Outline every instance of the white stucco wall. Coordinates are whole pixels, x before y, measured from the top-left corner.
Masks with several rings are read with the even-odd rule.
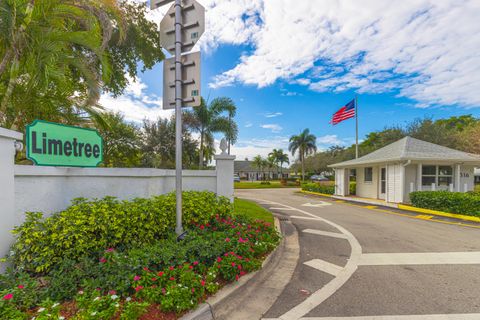
[[[461,165],[460,168],[460,190],[461,192],[472,191],[474,190],[474,166],[469,166]]]
[[[14,143],[22,140],[22,134],[17,132],[0,128],[0,257],[4,257],[13,241],[13,237],[10,232],[14,226],[23,223],[25,212],[32,211],[40,211],[46,216],[64,209],[70,205],[72,199],[80,197],[91,198],[102,198],[106,196],[112,196],[122,199],[131,199],[137,197],[149,197],[175,191],[175,170],[137,168],[81,168],[26,166],[14,165],[15,148]],[[233,200],[233,164],[235,156],[222,154],[215,157],[216,163],[216,170],[183,170],[183,190],[210,191]],[[4,266],[0,262],[0,273]]]
[[[55,212],[65,209],[70,203],[72,199],[80,197],[91,198],[101,198],[107,196],[113,196],[122,199],[131,199],[137,197],[149,197],[174,191],[175,185],[175,170],[137,168],[130,169],[122,168],[72,168],[29,166],[15,165],[15,220],[17,224],[22,222],[26,211],[41,211],[47,216]],[[216,192],[217,180],[216,171],[212,170],[195,171],[191,170],[183,170],[183,190],[205,190]]]
[[[360,167],[356,168],[357,172],[356,185],[356,195],[360,197],[370,198],[374,198],[374,199],[378,198],[378,187],[379,167],[373,166],[372,182],[364,182],[364,167]]]
[[[417,190],[418,186],[417,178],[417,174],[418,168],[416,164],[411,164],[405,167],[405,177],[404,194],[404,198],[403,202],[407,203],[411,202],[410,201],[409,193]],[[411,190],[411,183],[413,183],[413,190]]]

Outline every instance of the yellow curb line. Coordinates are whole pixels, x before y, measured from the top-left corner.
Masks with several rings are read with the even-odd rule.
[[[433,210],[414,207],[406,205],[398,204],[398,209],[415,212],[422,213],[426,213],[434,215],[455,218],[460,220],[476,222],[480,222],[480,217],[467,216],[465,215],[447,213]],[[359,206],[368,209],[396,215],[414,218],[418,218],[418,216],[413,216],[406,214],[399,213],[392,211],[376,208],[368,208],[371,206],[362,206],[360,202],[356,202],[356,204],[351,204],[352,206]],[[466,224],[435,220],[430,218],[428,219],[421,219],[430,221],[456,225],[467,226],[475,228],[480,228],[479,226],[474,226]],[[300,192],[308,194],[315,195],[323,196],[333,198],[332,195],[315,192],[301,190]],[[344,202],[346,201],[338,200],[335,202]],[[347,204],[351,205],[349,203],[343,203]],[[355,202],[354,200],[351,201]]]
[[[434,210],[419,208],[411,206],[399,204],[398,207],[399,209],[416,212],[447,217],[454,218],[462,220],[477,222],[480,222],[480,217],[469,216],[465,215],[448,213]]]
[[[328,194],[321,193],[317,192],[314,192],[302,190],[299,192],[303,193],[315,195],[318,195],[326,197],[333,197],[332,195]]]

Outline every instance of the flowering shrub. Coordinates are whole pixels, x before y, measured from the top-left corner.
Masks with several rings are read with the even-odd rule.
[[[187,224],[188,234],[180,243],[173,232],[153,242],[132,247],[122,244],[115,248],[108,246],[104,249],[75,258],[67,257],[62,261],[53,265],[48,272],[39,275],[34,272],[30,275],[16,272],[7,277],[0,277],[0,319],[61,319],[62,314],[74,315],[72,319],[110,319],[135,320],[151,306],[165,312],[172,312],[180,313],[193,308],[219,289],[226,282],[238,280],[247,273],[260,268],[263,258],[278,244],[280,237],[276,230],[268,223],[261,221],[253,221],[244,217],[219,213],[212,215],[209,220],[193,219]],[[61,301],[61,305],[50,301]],[[65,308],[69,308],[69,312],[65,313]]]
[[[103,248],[114,247],[130,248],[153,243],[166,236],[175,226],[175,195],[171,193],[147,199],[135,199],[131,201],[120,201],[111,197],[107,197],[101,200],[89,201],[85,199],[76,199],[70,207],[65,210],[50,217],[43,219],[41,213],[27,213],[25,222],[13,230],[18,239],[12,247],[13,255],[11,259],[14,264],[29,272],[44,273],[49,271],[64,259],[74,259],[97,252]],[[233,208],[227,198],[217,197],[214,193],[188,191],[183,193],[183,218],[185,222],[206,223],[216,214],[229,214]]]

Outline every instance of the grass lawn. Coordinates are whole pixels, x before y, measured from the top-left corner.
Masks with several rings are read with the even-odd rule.
[[[243,181],[239,182],[235,182],[234,184],[234,188],[237,189],[253,189],[274,188],[299,188],[299,186],[294,185],[290,185],[284,186],[280,184],[280,181],[270,181],[270,184],[263,184],[262,185],[260,181]]]
[[[247,200],[236,198],[234,200],[234,213],[248,216],[254,219],[259,219],[273,224],[274,221],[272,213],[255,203]]]

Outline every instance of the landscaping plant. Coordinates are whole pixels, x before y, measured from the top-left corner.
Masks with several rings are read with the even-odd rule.
[[[173,223],[168,226],[154,226],[152,222],[161,220],[168,208],[154,208],[162,204],[168,206],[171,195],[149,199],[137,199],[133,201],[119,201],[109,198],[98,201],[79,201],[65,211],[53,216],[51,222],[45,222],[51,218],[28,221],[16,230],[35,230],[60,240],[60,246],[51,239],[42,239],[42,248],[52,257],[59,255],[59,259],[44,269],[38,270],[30,265],[31,261],[27,259],[12,259],[13,266],[6,275],[0,277],[0,319],[117,319],[141,319],[142,315],[153,310],[164,313],[172,312],[179,315],[195,307],[228,282],[238,280],[247,273],[258,269],[266,255],[274,249],[280,240],[279,234],[271,224],[260,220],[254,220],[244,215],[233,215],[231,204],[227,200],[214,198],[208,193],[200,192],[186,195],[187,202],[185,226],[188,235],[181,241],[177,241]],[[89,244],[75,250],[65,246],[67,232],[61,228],[68,228],[72,234],[78,234],[71,243],[90,237],[95,246]],[[135,214],[132,220],[147,226],[147,230],[136,228],[126,219],[118,218],[119,211]],[[61,215],[65,212],[78,212],[80,223],[74,223],[70,215]],[[112,229],[137,239],[117,239]],[[14,248],[19,247],[18,241],[26,246],[28,237],[21,233]],[[83,220],[90,215],[95,222],[101,224],[95,228]],[[127,224],[123,229],[115,218]],[[97,220],[99,214],[106,220]],[[63,246],[65,253],[57,251]],[[52,224],[58,228],[53,233]],[[99,244],[104,246],[98,251]],[[82,230],[89,231],[82,235]],[[133,232],[140,232],[139,237]]]
[[[473,193],[452,192],[446,191],[418,191],[410,193],[410,202],[416,207],[440,211],[459,214],[476,216],[480,216],[480,195]]]

